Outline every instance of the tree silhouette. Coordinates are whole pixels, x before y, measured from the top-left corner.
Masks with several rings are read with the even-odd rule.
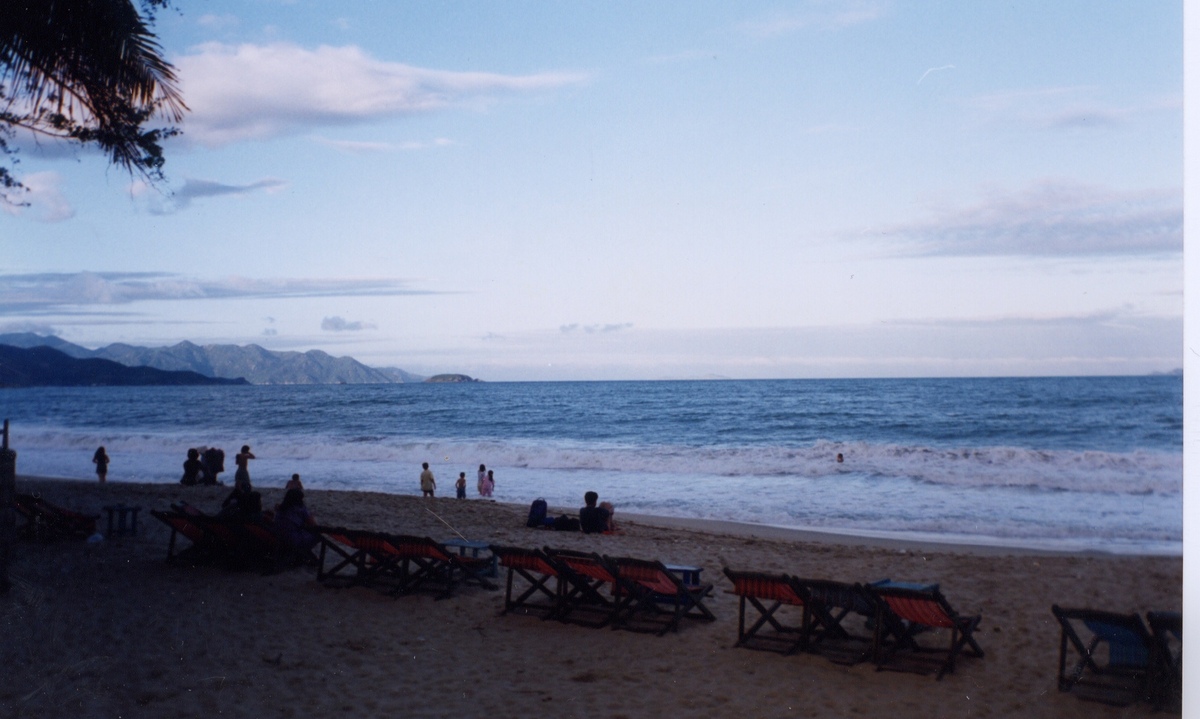
[[[13,202],[12,192],[23,188],[9,168],[17,161],[13,140],[18,131],[99,148],[112,163],[151,182],[161,181],[164,161],[161,142],[179,132],[172,126],[148,127],[155,116],[178,124],[187,108],[178,89],[174,67],[165,60],[150,26],[156,10],[166,7],[170,0],[141,0],[141,13],[131,0],[0,0],[0,152],[5,155],[10,167],[0,166],[0,200]]]

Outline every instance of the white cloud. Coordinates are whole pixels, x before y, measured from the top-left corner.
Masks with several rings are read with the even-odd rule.
[[[180,189],[163,194],[141,181],[134,182],[133,195],[142,199],[148,211],[153,214],[170,214],[188,208],[194,199],[212,197],[244,195],[261,190],[271,193],[287,185],[283,179],[267,178],[243,185],[233,185],[207,180],[192,179],[188,178]]]
[[[39,221],[51,223],[63,221],[74,217],[75,211],[61,190],[63,179],[59,173],[50,171],[33,173],[20,177],[20,181],[26,187],[26,192],[11,192],[11,199],[21,204],[0,202],[0,207],[10,214],[16,216],[26,216]]]
[[[207,13],[199,16],[196,21],[199,26],[209,29],[221,30],[235,27],[239,24],[239,20],[237,16],[230,14],[216,15],[218,14]]]
[[[186,140],[211,147],[244,140],[272,138],[314,127],[357,123],[428,112],[509,93],[544,91],[582,82],[587,77],[577,73],[542,73],[526,75],[431,70],[374,58],[356,46],[307,48],[281,42],[265,45],[208,43],[175,60],[183,90],[191,111],[183,123]]]
[[[222,299],[235,298],[274,299],[313,297],[340,297],[427,295],[435,292],[410,289],[405,281],[396,279],[363,279],[335,280],[302,278],[264,279],[237,277],[215,280],[197,279],[169,273],[109,273],[81,272],[0,275],[0,312],[44,312],[58,308],[97,305],[119,305],[145,301]]]
[[[1181,191],[1120,192],[1082,184],[1046,181],[1020,192],[991,192],[980,203],[964,208],[943,208],[927,220],[874,228],[868,234],[902,242],[899,253],[905,255],[1010,256],[1058,256],[1147,254],[1182,251],[1183,219]]]
[[[581,331],[587,334],[606,333],[616,332],[632,328],[635,325],[628,323],[621,323],[599,324],[582,325],[578,323],[573,323],[559,326],[560,333],[569,334],[577,331]]]
[[[741,26],[743,31],[754,37],[767,38],[779,36],[810,28],[827,30],[847,27],[877,20],[887,14],[889,3],[880,0],[810,0],[797,9],[778,13],[766,18],[744,22]]]
[[[324,317],[321,323],[321,330],[330,332],[361,331],[367,329],[375,329],[376,325],[359,321],[348,321],[339,316]]]
[[[1047,87],[997,92],[977,96],[968,101],[968,105],[1002,123],[1048,130],[1101,129],[1122,126],[1145,114],[1164,111],[1178,112],[1183,105],[1179,97],[1154,98],[1122,105],[1115,105],[1096,98],[1100,88],[1092,86],[1068,86],[1064,87]]]
[[[413,141],[400,143],[364,141],[338,140],[314,135],[312,139],[317,142],[347,153],[356,154],[388,153],[393,152],[409,152],[450,146],[454,144],[451,140],[444,138],[438,138],[430,142],[423,142]]]

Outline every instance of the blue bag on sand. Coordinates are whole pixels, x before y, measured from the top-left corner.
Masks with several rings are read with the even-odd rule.
[[[529,512],[526,527],[542,527],[547,514],[547,504],[544,498],[537,498],[532,503]]]

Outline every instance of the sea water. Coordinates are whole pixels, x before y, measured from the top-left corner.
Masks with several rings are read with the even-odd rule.
[[[178,482],[188,447],[223,447],[231,481],[232,457],[244,443],[252,446],[251,474],[255,485],[281,487],[293,472],[300,473],[307,487],[417,494],[420,463],[430,462],[442,496],[452,496],[456,475],[466,471],[471,498],[479,463],[495,470],[496,500],[524,504],[543,496],[553,508],[577,508],[585,491],[593,489],[623,512],[705,518],[863,535],[1061,549],[1178,554],[1182,551],[1182,378],[1142,377],[502,383],[305,386],[36,388],[0,390],[0,416],[11,420],[19,474],[92,479],[91,453],[103,444],[111,458],[109,481]]]

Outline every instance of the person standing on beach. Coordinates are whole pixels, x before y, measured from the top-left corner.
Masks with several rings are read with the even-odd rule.
[[[423,471],[420,476],[420,485],[423,496],[428,497],[435,497],[436,482],[433,473],[429,468],[429,464],[426,462],[422,464]]]
[[[235,475],[235,486],[240,487],[245,491],[249,491],[252,489],[248,467],[248,461],[257,457],[251,452],[249,445],[244,445],[241,449],[240,453],[236,455],[235,460],[237,467]]]
[[[495,484],[493,470],[487,470],[487,473],[481,483],[480,490],[481,497],[492,498]]]
[[[99,483],[106,483],[107,467],[110,461],[105,451],[104,446],[100,446],[94,454],[92,461],[96,466],[95,470],[98,477]]]
[[[484,496],[484,484],[487,478],[487,472],[485,464],[480,464],[477,476],[477,491],[480,496]]]
[[[466,498],[466,485],[467,481],[465,472],[460,472],[459,476],[455,484],[456,494],[456,498],[461,499]]]

